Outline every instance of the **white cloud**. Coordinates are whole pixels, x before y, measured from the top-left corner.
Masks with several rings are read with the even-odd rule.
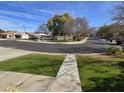
[[[4,21],[0,22],[0,26],[11,26],[14,25],[10,22],[2,22]]]
[[[5,26],[14,26],[18,24],[12,22],[8,20],[9,18],[10,17],[0,15],[0,27]]]
[[[3,14],[7,14],[8,15],[20,17],[32,20],[35,20],[39,17],[41,16],[38,16],[26,13],[22,12],[9,11],[4,10],[0,10],[0,13]]]
[[[11,18],[4,16],[0,15],[0,28],[6,30],[10,30],[23,31],[23,26],[27,27],[26,28],[26,31],[30,31],[28,32],[33,31],[31,32],[35,31],[36,27],[37,29],[38,23],[30,22],[30,23],[29,25],[29,21],[24,20],[26,21],[20,21],[17,19]]]
[[[0,15],[0,19],[7,19],[8,17]]]
[[[54,14],[55,12],[50,10],[42,9],[34,9],[34,11],[47,13]]]

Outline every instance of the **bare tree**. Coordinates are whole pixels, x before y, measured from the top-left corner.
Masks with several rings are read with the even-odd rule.
[[[87,30],[87,35],[91,37],[96,37],[96,35],[97,31],[95,27],[90,27],[88,31]]]
[[[114,8],[114,12],[113,10],[114,14],[112,17],[112,20],[116,21],[116,25],[115,23],[112,27],[114,28],[112,30],[114,34],[114,38],[118,39],[118,38],[122,41],[124,42],[124,3],[122,0],[121,2],[117,2],[116,6]]]
[[[83,37],[87,36],[87,34],[89,30],[89,26],[87,20],[84,18],[77,17],[74,21],[73,30],[73,35],[76,39],[77,40],[81,40],[78,38],[85,36]]]
[[[118,22],[124,23],[124,2],[117,2],[117,5],[115,6],[113,11],[114,15],[112,16],[112,20],[114,20]]]
[[[48,32],[48,29],[46,24],[41,24],[37,29],[35,32],[36,33],[44,32],[44,33]]]

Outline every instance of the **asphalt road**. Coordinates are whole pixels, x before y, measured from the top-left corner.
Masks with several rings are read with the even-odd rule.
[[[48,44],[40,43],[26,42],[11,40],[1,40],[0,43],[0,47],[14,48],[16,49],[27,50],[32,51],[43,52],[58,53],[102,53],[106,52],[106,51],[108,47],[109,45],[110,47],[110,43],[106,42],[107,41],[93,40],[86,40],[88,41],[84,44],[76,44],[72,45],[62,44]]]

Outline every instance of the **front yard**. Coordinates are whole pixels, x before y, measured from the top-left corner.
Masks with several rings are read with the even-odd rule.
[[[81,82],[81,86],[83,91],[87,91],[91,92],[89,91],[95,92],[100,91],[98,92],[112,91],[110,92],[115,91],[124,91],[124,58],[116,58],[108,56],[98,56],[100,57],[96,56],[77,56],[78,65],[79,69],[79,73]]]
[[[52,55],[35,54],[30,54],[28,55],[27,55],[19,57],[12,59],[6,61],[0,62],[0,71],[10,71],[17,72],[28,73],[40,75],[56,76],[57,73],[64,59],[64,56]]]

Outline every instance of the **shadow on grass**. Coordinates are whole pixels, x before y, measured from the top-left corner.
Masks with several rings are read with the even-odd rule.
[[[5,61],[0,63],[0,71],[11,71],[18,72],[27,73],[40,75],[55,76],[56,76],[57,73],[64,59],[64,56],[47,55],[38,54],[31,54],[23,56],[8,60]]]
[[[95,86],[88,90],[86,91],[92,91],[96,92],[94,91],[99,92],[124,92],[124,76],[122,75],[116,75],[118,76],[108,77],[100,78],[94,77],[89,79],[95,83]]]
[[[93,77],[87,79],[91,82],[93,82],[94,85],[92,87],[88,88],[87,87],[85,91],[100,92],[124,92],[124,69],[123,71],[124,66],[124,62],[120,62],[116,64],[111,64],[111,66],[117,67],[117,68],[121,70],[121,73],[117,75],[112,75],[104,76],[100,77],[99,75],[99,77],[94,75]],[[102,69],[98,69],[95,67],[91,69],[90,67],[88,70],[92,70],[93,71],[97,74],[101,74],[99,73],[103,74],[108,73],[113,71],[105,71],[107,70],[103,71],[105,70],[102,71]],[[83,89],[84,88],[86,87],[82,87],[82,91]],[[108,64],[110,65],[110,63]]]
[[[58,70],[60,67],[62,63],[60,62],[52,62],[54,63],[50,62],[46,64],[35,64],[27,66],[22,66],[24,67],[20,66],[18,66],[7,68],[9,69],[5,69],[2,71],[11,71],[18,72],[29,73],[39,75],[43,75],[54,76],[55,77],[58,71]]]
[[[117,65],[120,67],[124,68],[124,62],[119,62]]]
[[[124,59],[104,59],[106,58],[102,59],[83,57],[85,58],[80,57],[82,58],[78,59],[79,62],[78,65],[80,73],[80,77],[82,84],[81,83],[82,87],[82,90],[88,92],[124,92]]]

